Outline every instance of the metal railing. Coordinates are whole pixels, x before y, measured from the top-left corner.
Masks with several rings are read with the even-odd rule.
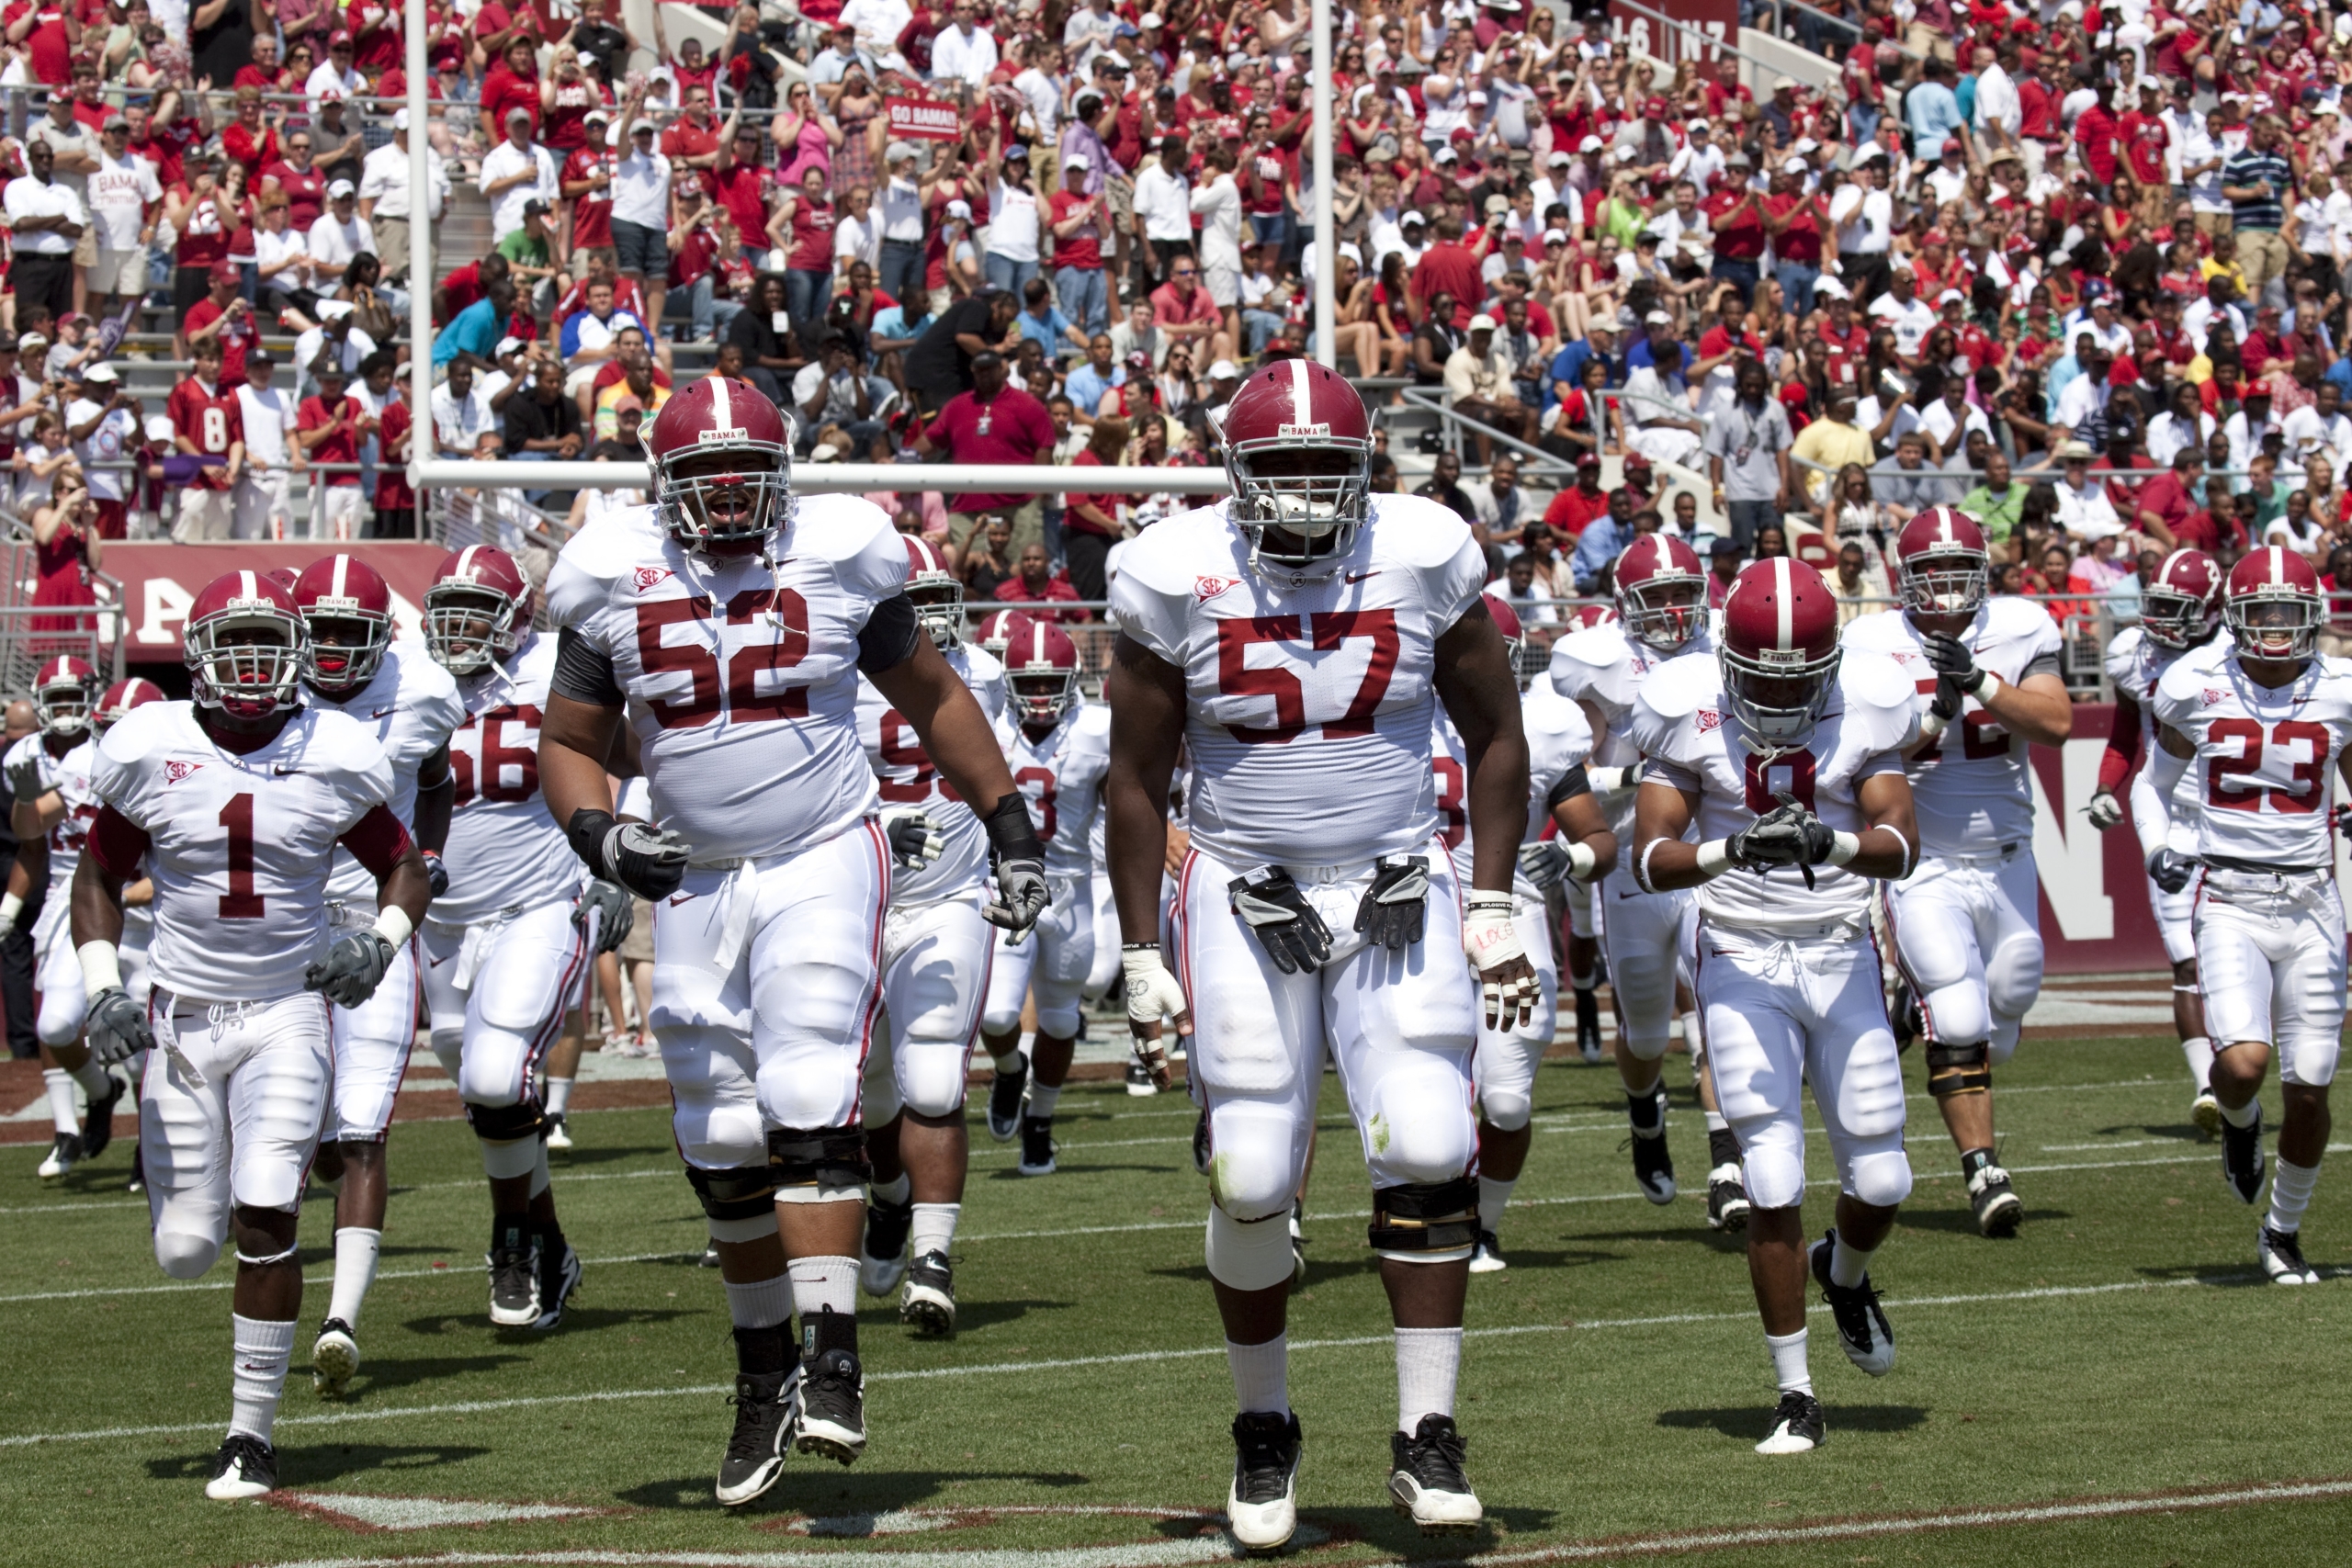
[[[1510,435],[1463,412],[1445,400],[1444,393],[1426,388],[1408,386],[1399,389],[1407,406],[1436,416],[1453,438],[1450,444],[1459,457],[1464,457],[1464,444],[1480,437],[1522,458],[1521,477],[1550,479],[1573,483],[1576,474],[1575,463]]]

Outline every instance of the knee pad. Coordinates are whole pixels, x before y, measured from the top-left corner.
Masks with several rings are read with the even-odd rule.
[[[1480,1111],[1485,1121],[1498,1131],[1516,1132],[1527,1126],[1532,1117],[1532,1093],[1515,1087],[1510,1089],[1481,1089],[1479,1097]]]
[[[206,1274],[218,1258],[220,1245],[217,1240],[183,1232],[157,1230],[153,1237],[154,1254],[160,1268],[168,1276],[175,1280],[193,1280]]]
[[[430,1038],[430,1044],[445,1076],[454,1087],[458,1085],[462,1076],[462,1032],[454,1029],[447,1032],[435,1029]]]
[[[1368,1230],[1368,1244],[1380,1254],[1429,1261],[1444,1260],[1440,1255],[1464,1255],[1476,1244],[1478,1226],[1476,1181],[1466,1175],[1438,1182],[1414,1182],[1374,1190],[1374,1215]]]
[[[900,1058],[894,1088],[905,1107],[922,1116],[936,1119],[954,1115],[966,1102],[967,1048],[962,1041],[910,1040],[899,1047]]]
[[[534,1100],[504,1105],[485,1104],[467,1100],[464,1109],[469,1122],[478,1138],[488,1144],[537,1138],[541,1127],[543,1115],[541,1107]]]
[[[1476,1124],[1467,1106],[1461,1079],[1449,1071],[1392,1074],[1379,1084],[1374,1100],[1374,1116],[1367,1125],[1367,1164],[1376,1188],[1440,1183],[1456,1179],[1472,1166],[1476,1154]]]
[[[1996,1014],[1988,1043],[1989,1060],[1995,1067],[2007,1064],[2013,1056],[2020,1037],[2022,1019],[2018,1017],[2003,1018]]]
[[[1913,1174],[1898,1137],[1891,1146],[1855,1151],[1849,1157],[1842,1190],[1861,1202],[1882,1208],[1896,1207],[1910,1194]]]
[[[1930,1037],[1947,1041],[1983,1042],[1990,1034],[1993,1021],[1984,988],[1966,980],[1919,993],[1918,1000]]]
[[[1930,1095],[1939,1101],[1962,1096],[1988,1093],[1992,1078],[1988,1042],[1980,1040],[1965,1044],[1929,1043],[1926,1052]]]
[[[897,1070],[893,1053],[877,1050],[869,1056],[867,1070],[861,1086],[860,1119],[868,1127],[880,1127],[894,1120],[904,1107],[897,1082]]]
[[[2019,1019],[2031,1009],[2043,981],[2044,950],[2038,936],[2019,934],[2002,943],[1987,961],[1985,976],[1988,1005],[1996,1020],[2003,1018]]]
[[[1743,1184],[1752,1205],[1761,1209],[1794,1208],[1802,1202],[1806,1184],[1802,1156],[1794,1150],[1772,1145],[1749,1145],[1743,1141]]]
[[[511,1179],[535,1174],[543,1146],[534,1134],[509,1139],[481,1138],[480,1145],[486,1175],[492,1179]]]
[[[86,1000],[77,990],[42,991],[38,1005],[36,1032],[40,1043],[52,1049],[74,1043],[80,1037],[86,1012]]]
[[[983,1010],[981,1026],[984,1033],[999,1037],[1018,1032],[1021,1023],[1021,1002],[1018,998],[1010,1009],[989,1008]]]
[[[1295,1198],[1300,1172],[1297,1135],[1286,1108],[1255,1101],[1228,1101],[1212,1110],[1212,1156],[1209,1172],[1212,1204],[1234,1219],[1246,1223],[1288,1214]]]
[[[776,1180],[769,1166],[744,1167],[726,1169],[707,1169],[690,1165],[685,1168],[688,1180],[695,1191],[707,1217],[714,1222],[749,1221],[764,1216],[773,1229]]]
[[[1048,1007],[1041,1005],[1038,1011],[1038,1033],[1059,1039],[1069,1039],[1077,1035],[1080,1027],[1080,1008],[1074,999],[1069,1004]]]
[[[776,1199],[786,1201],[819,1201],[864,1187],[871,1173],[863,1128],[854,1126],[821,1129],[773,1128],[767,1134],[770,1179]]]
[[[1295,1269],[1286,1212],[1251,1221],[1238,1220],[1220,1207],[1212,1206],[1208,1219],[1205,1253],[1208,1270],[1214,1280],[1234,1290],[1253,1291],[1268,1289],[1290,1280]]]

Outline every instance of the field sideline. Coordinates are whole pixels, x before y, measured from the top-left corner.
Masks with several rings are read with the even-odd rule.
[[[620,1568],[803,1568],[851,1551],[902,1568],[1182,1568],[1230,1555],[1212,1524],[1229,1477],[1231,1393],[1200,1255],[1205,1189],[1187,1159],[1188,1108],[1093,1084],[1062,1100],[1060,1175],[1030,1181],[979,1132],[957,1258],[963,1332],[946,1344],[910,1340],[878,1303],[863,1314],[872,1449],[853,1471],[799,1456],[764,1503],[731,1517],[711,1501],[731,1358],[717,1276],[694,1266],[702,1227],[658,1108],[576,1111],[577,1152],[556,1178],[567,1230],[588,1261],[585,1292],[560,1332],[540,1339],[491,1329],[481,1259],[488,1214],[470,1134],[456,1121],[398,1124],[383,1273],[359,1329],[367,1360],[347,1401],[317,1401],[300,1368],[323,1300],[332,1212],[314,1195],[301,1230],[311,1289],[278,1439],[286,1491],[265,1504],[209,1504],[200,1483],[227,1413],[227,1269],[191,1286],[164,1280],[148,1255],[143,1202],[123,1193],[127,1143],[51,1190],[34,1180],[35,1145],[1,1147],[0,1517],[13,1562],[123,1564],[605,1563]],[[1685,1194],[1659,1210],[1632,1190],[1613,1071],[1555,1060],[1538,1077],[1539,1139],[1502,1235],[1511,1270],[1474,1280],[1459,1413],[1490,1526],[1475,1542],[1424,1541],[1389,1514],[1381,1489],[1395,1392],[1383,1301],[1362,1240],[1368,1194],[1332,1079],[1309,1206],[1309,1280],[1292,1310],[1293,1393],[1306,1428],[1301,1558],[1327,1563],[1630,1562],[1702,1553],[1710,1563],[2340,1563],[2352,1518],[2352,1436],[2325,1393],[2352,1382],[2352,1206],[2328,1174],[2306,1220],[2307,1252],[2328,1282],[2292,1292],[2256,1282],[2253,1212],[2224,1191],[2212,1146],[2195,1141],[2177,1048],[2165,1037],[2063,1039],[2039,1032],[1998,1082],[2004,1155],[2030,1210],[2015,1242],[1982,1241],[1914,1059],[1910,1142],[1920,1181],[1876,1270],[1901,1347],[1896,1371],[1874,1382],[1848,1366],[1817,1307],[1812,1367],[1830,1423],[1826,1448],[1794,1461],[1755,1457],[1773,1390],[1737,1245],[1703,1228],[1703,1128],[1685,1092],[1670,1124]],[[1812,1216],[1827,1224],[1826,1149],[1815,1138]]]

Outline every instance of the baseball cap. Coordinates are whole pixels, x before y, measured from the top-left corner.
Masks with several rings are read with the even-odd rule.
[[[1399,227],[1426,226],[1427,219],[1417,209],[1408,211],[1399,219]]]
[[[521,352],[525,346],[523,341],[511,335],[501,338],[493,350],[493,358],[502,358],[510,354]]]
[[[1666,100],[1662,97],[1654,96],[1645,101],[1642,111],[1645,118],[1663,118],[1667,110]]]
[[[1771,91],[1794,90],[1798,85],[1792,78],[1783,75],[1775,78],[1771,84]]]
[[[1956,288],[1946,288],[1939,294],[1937,300],[1939,306],[1950,303],[1966,303],[1966,296]]]
[[[505,118],[505,123],[510,125],[520,119],[527,124],[532,120],[533,117],[527,108],[518,106],[509,110]]]
[[[394,130],[406,130],[410,124],[409,111],[404,107],[394,113],[391,124]],[[605,118],[601,110],[592,110],[583,122],[595,120]]]
[[[145,422],[144,432],[146,437],[150,442],[167,443],[174,439],[175,431],[171,419],[166,415],[158,414],[149,416]],[[252,356],[248,355],[248,364],[252,363]]]
[[[1661,310],[1652,310],[1644,319],[1645,325],[1653,326],[1673,326],[1673,319],[1670,315]]]
[[[102,361],[84,367],[78,374],[84,381],[104,385],[116,383],[119,379],[117,372],[110,364]]]
[[[353,307],[349,301],[327,299],[320,301],[316,314],[322,322],[340,320],[351,314]]]
[[[1781,170],[1784,174],[1796,175],[1810,174],[1810,166],[1803,158],[1792,157],[1781,165]]]
[[[101,126],[102,130],[110,130],[119,128],[127,130],[129,123],[126,117],[119,113],[109,113],[105,118]]]
[[[1448,145],[1440,147],[1433,156],[1433,162],[1442,164],[1459,161],[1457,155],[1452,147]]]
[[[639,130],[658,130],[658,127],[652,119],[641,116],[630,123],[629,131],[633,135]]]
[[[1239,379],[1239,371],[1237,366],[1229,360],[1220,359],[1212,364],[1207,374],[1212,380],[1233,379]]]
[[[1597,469],[1602,467],[1602,459],[1598,454],[1589,451],[1578,454],[1575,467],[1580,470],[1588,468]]]
[[[236,265],[224,260],[212,265],[208,275],[209,283],[215,284],[238,285],[242,279],[241,271]]]
[[[330,201],[356,196],[356,188],[348,179],[337,179],[329,184],[326,194]]]
[[[887,145],[885,158],[886,163],[896,163],[902,160],[918,157],[917,150],[909,142],[902,141],[893,141]]]
[[[1482,331],[1493,331],[1497,329],[1497,323],[1493,317],[1481,312],[1473,316],[1466,330],[1473,333]]]
[[[249,368],[256,366],[266,367],[274,366],[277,362],[275,356],[265,349],[257,348],[248,351],[244,362]]]
[[[549,210],[548,203],[542,198],[535,197],[526,200],[522,210],[525,217],[538,215],[545,216]]]
[[[947,217],[968,220],[972,217],[972,209],[968,202],[961,199],[954,199],[948,202],[944,210]]]
[[[1074,152],[1065,157],[1063,167],[1068,168],[1091,168],[1090,161],[1082,154]]]
[[[23,334],[17,342],[20,352],[28,355],[35,355],[46,350],[50,345],[50,340],[40,333],[33,332]]]
[[[1685,129],[1689,133],[1711,132],[1712,129],[1711,122],[1703,118],[1689,121]]]
[[[1601,151],[1604,145],[1600,138],[1596,135],[1588,135],[1580,141],[1577,151],[1581,152],[1590,152]]]
[[[1571,154],[1565,151],[1554,151],[1547,159],[1547,167],[1556,167],[1572,164],[1573,161]],[[1597,144],[1598,138],[1588,138]]]
[[[1753,166],[1750,159],[1744,152],[1735,151],[1726,158],[1726,168],[1746,168]]]
[[[1491,194],[1486,199],[1483,206],[1484,213],[1490,217],[1511,210],[1510,198],[1498,194]]]

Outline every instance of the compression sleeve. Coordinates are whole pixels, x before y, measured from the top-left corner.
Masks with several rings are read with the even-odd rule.
[[[1545,804],[1547,812],[1555,810],[1565,801],[1578,795],[1591,794],[1592,790],[1585,764],[1578,763],[1567,770],[1547,795]]]
[[[137,878],[141,862],[151,845],[150,835],[109,805],[103,805],[88,836],[88,847],[102,868],[110,874],[126,881]]]
[[[386,807],[380,804],[374,807],[337,840],[373,874],[379,878],[387,876],[411,848],[411,835]]]
[[[2172,823],[2171,807],[2172,795],[2194,759],[2177,758],[2159,744],[2151,749],[2149,761],[2133,784],[2132,798],[2134,824],[2145,855],[2169,844]]]
[[[599,707],[619,707],[625,705],[625,695],[617,681],[611,658],[586,641],[569,626],[559,633],[556,668],[550,682],[551,692],[572,700]]]
[[[912,601],[903,592],[876,604],[859,636],[859,671],[869,676],[892,670],[914,655],[921,629]]]

